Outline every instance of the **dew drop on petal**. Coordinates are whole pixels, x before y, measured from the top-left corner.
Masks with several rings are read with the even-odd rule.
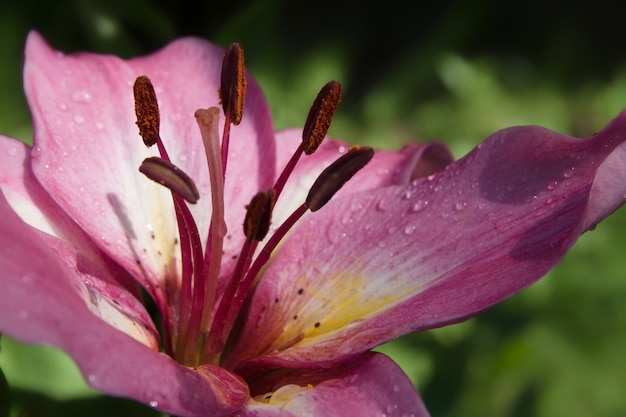
[[[411,208],[411,211],[416,212],[418,212],[422,210],[426,207],[428,203],[426,200],[420,199],[416,201]]]
[[[384,212],[388,210],[389,209],[390,201],[386,199],[383,199],[379,200],[376,206],[376,209],[379,211]]]
[[[80,124],[84,123],[85,119],[84,116],[80,115],[75,115],[74,118],[73,118],[76,123]]]
[[[89,92],[84,90],[80,90],[72,94],[72,100],[79,103],[88,103],[92,101],[92,97],[90,93]]]
[[[457,202],[455,205],[456,210],[458,211],[462,211],[466,209],[467,207],[467,203],[465,202]]]
[[[15,156],[17,153],[17,148],[13,146],[7,148],[6,152],[8,156]]]
[[[150,407],[155,408],[158,406],[158,401],[154,400],[152,401],[150,401],[149,404]]]
[[[96,376],[92,374],[90,374],[87,379],[88,379],[88,382],[92,383],[96,381]]]
[[[574,174],[575,167],[571,167],[563,173],[563,177],[567,178],[571,178]]]
[[[346,233],[341,230],[341,229],[333,227],[331,227],[328,231],[327,236],[330,242],[334,244],[340,243],[341,239],[342,239],[346,237]]]
[[[416,228],[416,226],[414,225],[409,225],[405,227],[404,231],[405,235],[411,235],[415,232]]]

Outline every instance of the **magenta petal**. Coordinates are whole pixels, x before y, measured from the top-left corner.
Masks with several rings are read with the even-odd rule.
[[[76,361],[87,381],[94,388],[107,394],[132,398],[169,413],[193,416],[217,415],[236,410],[248,399],[246,384],[234,376],[219,382],[228,381],[228,391],[239,394],[230,396],[231,402],[225,403],[220,395],[225,389],[196,372],[177,364],[170,358],[147,347],[107,324],[89,311],[84,301],[78,294],[75,283],[82,279],[75,270],[69,269],[54,250],[46,246],[33,229],[23,223],[8,206],[4,197],[0,196],[0,261],[2,291],[0,291],[0,331],[26,343],[47,343],[61,348]]]
[[[254,297],[245,329],[246,337],[256,342],[254,346],[243,343],[235,350],[235,361],[251,358],[246,366],[257,364],[307,367],[316,362],[336,361],[406,333],[440,326],[465,319],[491,306],[534,282],[554,267],[580,235],[625,202],[626,186],[623,180],[625,168],[626,111],[599,133],[586,140],[579,140],[538,127],[516,127],[496,133],[463,159],[451,164],[443,171],[405,186],[394,186],[335,199],[317,214],[309,215],[286,241],[261,280]]]
[[[243,415],[245,417],[298,416],[307,415],[325,417],[340,417],[351,416],[374,417],[385,416],[390,417],[399,416],[427,417],[429,414],[412,384],[399,367],[383,354],[367,353],[350,361],[329,369],[280,370],[270,374],[252,387],[256,392],[256,401],[250,404]]]

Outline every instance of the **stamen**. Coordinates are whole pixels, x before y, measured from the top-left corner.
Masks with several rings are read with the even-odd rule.
[[[199,198],[199,193],[195,184],[191,178],[184,172],[170,162],[160,157],[151,157],[144,159],[138,170],[154,181],[164,186],[190,203],[195,204]]]
[[[243,113],[244,102],[246,87],[246,83],[244,61],[244,52],[239,43],[233,43],[227,49],[224,56],[221,76],[220,95],[225,116],[235,125],[238,125],[241,121]]]
[[[317,211],[322,207],[338,192],[340,188],[372,159],[374,152],[372,148],[368,147],[353,147],[324,170],[319,176],[311,188],[304,204],[313,212]]]
[[[230,124],[238,125],[242,120],[246,89],[246,82],[243,50],[239,44],[233,42],[225,52],[223,60],[219,93],[221,102],[225,116],[225,120],[222,138],[221,152],[223,175],[226,171],[230,136]]]
[[[280,194],[288,178],[293,171],[299,159],[303,153],[310,155],[316,151],[323,141],[327,133],[338,105],[341,100],[341,84],[336,81],[330,81],[319,92],[309,111],[303,130],[301,143],[283,170],[274,187],[276,191],[276,199]]]
[[[133,87],[135,106],[135,111],[137,119],[136,123],[139,129],[139,133],[142,138],[145,145],[149,147],[155,144],[159,141],[160,117],[157,99],[152,83],[147,76],[143,75],[136,79]]]
[[[327,133],[337,108],[341,100],[342,94],[341,84],[336,81],[329,81],[318,94],[309,112],[304,126],[303,133],[304,152],[308,155],[313,154],[322,142]]]
[[[246,206],[247,211],[243,226],[245,235],[248,240],[262,241],[268,232],[271,220],[271,212],[274,204],[275,190],[270,190],[267,192],[260,192],[254,196],[249,205]]]

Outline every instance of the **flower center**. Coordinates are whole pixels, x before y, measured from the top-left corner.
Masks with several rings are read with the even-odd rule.
[[[374,152],[369,147],[352,148],[323,171],[312,186],[306,199],[275,231],[257,252],[257,248],[269,232],[273,209],[287,181],[303,153],[309,155],[315,152],[324,139],[341,98],[341,85],[333,80],[324,86],[313,103],[303,129],[302,141],[271,189],[257,193],[246,207],[246,214],[243,224],[244,240],[236,263],[223,289],[218,292],[218,282],[222,268],[222,254],[226,233],[224,197],[224,179],[226,175],[231,124],[238,125],[243,117],[246,81],[242,48],[237,44],[232,44],[224,55],[219,93],[225,118],[224,128],[220,139],[218,124],[221,111],[217,108],[199,109],[195,114],[202,138],[210,177],[212,212],[204,249],[201,236],[188,204],[195,204],[201,196],[192,178],[172,163],[160,137],[160,116],[155,91],[147,76],[139,76],[134,85],[135,108],[140,136],[148,147],[157,145],[160,156],[146,158],[138,170],[171,191],[179,233],[181,266],[175,286],[169,289],[164,299],[155,298],[163,324],[163,341],[165,352],[182,364],[193,367],[203,364],[221,364],[227,354],[230,339],[236,334],[237,320],[258,278],[259,273],[268,262],[281,241],[301,217],[308,211],[314,212],[323,207],[352,176],[369,162]]]

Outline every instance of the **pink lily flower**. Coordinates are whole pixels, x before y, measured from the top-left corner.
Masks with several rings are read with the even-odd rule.
[[[36,32],[28,37],[24,74],[25,90],[33,116],[35,135],[32,148],[0,135],[0,268],[0,330],[22,341],[56,345],[73,357],[91,386],[109,395],[128,397],[177,416],[403,415],[428,416],[427,409],[407,377],[389,358],[369,350],[406,333],[457,323],[486,309],[536,281],[554,267],[582,233],[589,230],[624,203],[626,196],[626,112],[593,137],[579,140],[538,127],[516,127],[497,132],[461,160],[453,161],[443,144],[411,145],[398,152],[376,151],[350,149],[345,143],[327,140],[297,161],[310,129],[275,132],[263,93],[248,75],[243,114],[239,106],[244,77],[237,53],[222,67],[224,50],[199,39],[182,39],[149,56],[125,61],[112,56],[89,54],[64,55],[51,49]],[[142,290],[155,301],[162,324],[156,325],[144,306]],[[326,101],[336,101],[337,84],[328,84]],[[226,116],[217,121],[220,87]],[[345,170],[352,155],[358,155],[358,168]],[[335,196],[335,180],[345,181],[358,171]],[[321,124],[327,126],[325,100],[321,100]],[[147,80],[154,86],[157,107]]]

